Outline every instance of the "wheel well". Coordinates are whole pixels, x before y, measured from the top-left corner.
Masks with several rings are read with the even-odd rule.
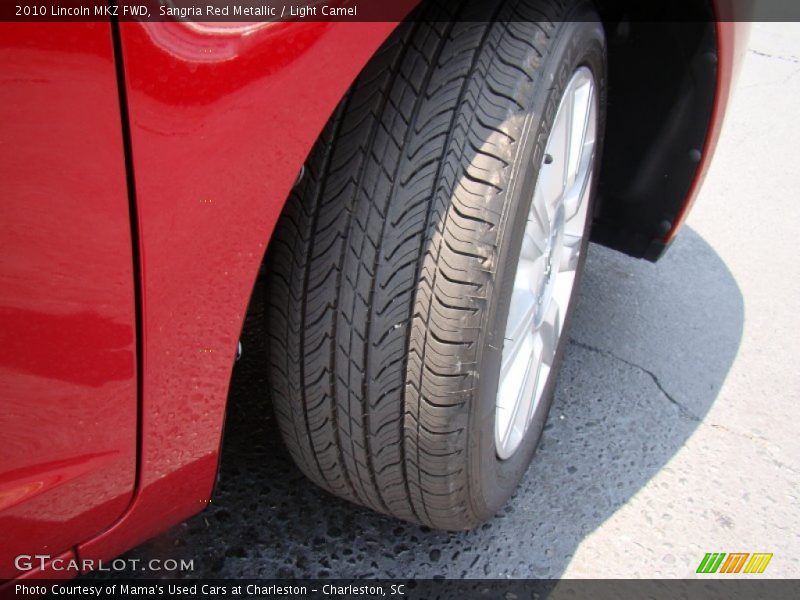
[[[688,195],[700,162],[714,106],[717,74],[717,43],[712,9],[708,0],[692,0],[690,7],[695,17],[678,22],[645,22],[629,15],[636,12],[638,0],[599,0],[598,5],[605,26],[608,43],[608,115],[592,240],[636,257],[656,260],[665,249],[664,237],[671,229]],[[649,14],[658,14],[652,6],[648,6]]]
[[[715,16],[711,0],[683,0],[678,7],[672,0],[593,0],[605,27],[608,51],[608,97],[605,139],[591,240],[638,258],[657,260],[667,247],[666,239],[688,199],[700,165],[713,113],[717,88],[717,41]]]

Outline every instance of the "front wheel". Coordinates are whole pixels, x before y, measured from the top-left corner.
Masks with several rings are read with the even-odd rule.
[[[602,25],[590,7],[581,1],[562,8],[537,0],[496,4],[477,1],[431,6],[415,22],[402,25],[357,79],[308,158],[306,175],[290,197],[268,253],[269,381],[282,436],[297,465],[318,485],[344,498],[406,520],[453,531],[472,527],[493,515],[511,495],[532,458],[550,403],[586,251],[605,110],[605,45]]]

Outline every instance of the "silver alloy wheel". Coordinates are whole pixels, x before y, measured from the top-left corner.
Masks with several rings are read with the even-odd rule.
[[[566,314],[573,292],[579,256],[587,229],[587,211],[594,158],[598,108],[593,75],[587,67],[581,67],[576,70],[563,94],[548,141],[534,192],[516,272],[509,313],[504,336],[500,379],[496,401],[495,430],[496,453],[501,460],[511,457],[520,445],[543,394],[554,360]]]

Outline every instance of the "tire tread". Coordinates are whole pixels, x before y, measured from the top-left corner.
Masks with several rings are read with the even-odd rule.
[[[505,193],[528,98],[539,81],[539,68],[564,3],[546,0],[512,0],[503,3],[445,0],[427,4],[425,18],[401,25],[356,80],[307,159],[307,174],[289,198],[268,252],[269,378],[280,431],[293,459],[313,482],[341,497],[403,519],[435,527],[459,529],[476,524],[478,510],[471,505],[466,466],[467,405],[476,392],[481,330],[485,325],[506,202]],[[540,22],[510,22],[523,16]]]

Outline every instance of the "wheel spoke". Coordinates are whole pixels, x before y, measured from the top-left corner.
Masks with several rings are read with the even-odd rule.
[[[575,271],[578,265],[583,238],[581,235],[576,236],[565,232],[564,237],[559,268],[560,273]]]
[[[496,402],[495,441],[497,454],[502,460],[511,457],[522,442],[551,379],[557,350],[574,290],[578,264],[586,233],[597,122],[597,100],[594,93],[594,81],[589,68],[581,67],[576,71],[565,90],[556,114],[532,196],[514,281],[506,324]]]
[[[543,201],[550,216],[554,213],[555,208],[563,196],[565,188],[565,179],[568,161],[568,138],[569,134],[567,105],[563,104],[558,111],[545,151],[550,160],[549,164],[543,164],[540,173],[535,192],[541,193]]]
[[[529,290],[515,289],[512,295],[512,300],[517,299],[517,306],[512,305],[512,311],[517,314],[510,314],[504,341],[504,352],[501,369],[501,379],[511,367],[520,351],[525,347],[527,334],[531,331],[537,306],[533,295]]]
[[[593,178],[593,171],[590,169],[587,174],[581,176],[580,186],[576,183],[573,189],[567,196],[564,201],[566,223],[565,228],[565,233],[577,236],[582,236],[585,230],[588,201],[591,191],[591,182]]]
[[[542,252],[545,249],[543,245],[550,234],[553,215],[554,212],[546,200],[544,192],[541,186],[537,185],[534,192],[529,219],[526,230],[530,229],[531,233],[535,235],[541,247]]]
[[[570,160],[572,177],[568,180],[564,197],[565,216],[568,222],[579,214],[584,203],[585,197],[584,191],[588,189],[588,183],[591,179],[591,166],[593,161],[596,124],[593,86],[585,85],[576,92],[576,102],[578,106],[578,111],[582,116],[580,120],[580,127],[576,124],[573,128],[570,144]]]
[[[562,176],[562,198],[565,191],[569,189],[572,172],[573,152],[573,125],[575,118],[575,90],[571,88],[565,94],[557,119],[564,119],[564,156]]]
[[[559,319],[558,326],[558,331],[560,332],[564,321],[572,294],[576,275],[575,271],[560,273],[554,285],[551,300],[551,305],[554,305],[558,310],[557,315]]]
[[[518,429],[520,437],[524,432],[524,421],[520,422],[520,415],[527,415],[528,410],[526,404],[532,401],[532,396],[528,393],[531,370],[534,366],[535,335],[533,331],[528,331],[522,339],[519,350],[507,365],[501,376],[496,406],[498,414],[497,420],[499,425],[500,441],[507,443],[514,428]]]
[[[537,260],[543,256],[543,254],[546,250],[546,238],[539,234],[528,229],[526,229],[523,240],[523,248],[521,254],[521,259],[531,261]]]
[[[541,347],[541,362],[552,367],[560,335],[562,319],[560,315],[562,311],[556,302],[552,302],[545,318],[541,325],[537,330],[537,335],[540,341]]]
[[[575,184],[580,169],[585,148],[586,135],[590,118],[589,114],[592,100],[593,88],[588,80],[573,90],[572,98],[569,104],[570,108],[570,123],[567,176],[565,180],[565,189],[570,190]]]

